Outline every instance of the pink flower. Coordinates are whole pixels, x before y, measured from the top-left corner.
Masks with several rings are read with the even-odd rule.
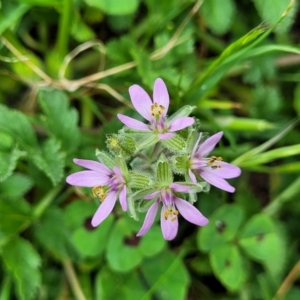
[[[152,199],[156,197],[158,198],[151,206],[148,211],[146,215],[145,220],[140,230],[137,234],[137,236],[141,236],[147,233],[151,227],[155,219],[159,205],[159,203],[162,203],[161,216],[161,226],[163,237],[167,240],[171,240],[175,238],[177,234],[178,228],[178,217],[179,213],[188,221],[199,226],[203,226],[208,223],[208,219],[201,214],[194,206],[185,200],[177,197],[172,193],[172,190],[178,192],[188,192],[190,188],[176,183],[172,183],[169,187],[165,187],[160,190],[146,196],[145,195],[145,199]]]
[[[169,105],[169,95],[165,84],[162,79],[158,78],[154,83],[153,102],[152,101],[147,93],[139,85],[134,85],[129,88],[129,91],[132,103],[134,107],[139,113],[143,117],[151,123],[148,125],[130,117],[120,114],[117,115],[120,121],[128,127],[136,130],[153,132],[157,134],[160,139],[168,139],[173,137],[175,132],[190,126],[194,123],[194,119],[191,117],[179,117],[169,121],[166,117]]]
[[[119,168],[114,166],[112,171],[103,164],[99,162],[89,160],[73,159],[74,163],[83,167],[87,168],[88,170],[77,172],[68,176],[66,180],[70,185],[86,187],[93,187],[93,193],[99,197],[102,203],[97,210],[92,219],[92,225],[95,227],[99,225],[112,211],[116,202],[119,193],[119,200],[123,211],[127,211],[127,205],[126,198],[127,190],[125,180]],[[102,187],[104,186],[109,188],[107,189]]]
[[[209,138],[199,145],[200,140],[202,135],[200,134],[198,139],[194,146],[192,153],[190,156],[190,162],[189,175],[193,183],[197,183],[196,177],[194,173],[198,174],[206,181],[212,185],[231,193],[235,191],[235,188],[228,183],[225,179],[228,179],[238,177],[241,173],[240,168],[231,164],[222,161],[221,157],[212,156],[210,157],[206,157],[215,147],[221,138],[224,132],[219,132]]]

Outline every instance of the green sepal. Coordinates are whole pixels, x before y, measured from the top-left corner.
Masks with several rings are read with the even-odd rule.
[[[131,136],[127,135],[122,136],[122,135],[120,136],[121,140],[121,148],[124,154],[128,156],[132,156],[135,153],[136,149],[135,141]]]
[[[172,121],[178,118],[185,117],[189,116],[196,107],[197,106],[194,106],[186,105],[182,107],[168,118],[168,122],[171,123],[171,121]]]
[[[128,173],[128,169],[126,163],[126,162],[123,156],[119,155],[121,156],[116,156],[115,159],[115,166],[119,167],[123,176],[127,182]]]
[[[147,138],[144,138],[138,141],[136,149],[136,152],[139,152],[144,149],[154,145],[155,144],[160,141],[157,135],[155,134],[150,134],[145,137]]]
[[[103,151],[101,151],[98,149],[96,149],[96,153],[95,153],[98,160],[109,168],[112,169],[115,165],[114,161],[110,156],[109,154]]]
[[[173,158],[174,164],[173,162],[174,167],[174,171],[181,174],[185,174],[188,171],[189,167],[189,158],[186,156],[176,156]]]
[[[136,150],[135,141],[129,134],[125,134],[124,131],[119,131],[119,134],[111,134],[107,136],[106,144],[111,153],[115,155],[121,155],[127,158],[131,156],[135,153]]]
[[[141,189],[149,187],[151,184],[151,179],[147,176],[144,174],[143,174],[136,172],[129,172],[129,186],[132,188]]]
[[[136,192],[131,195],[132,200],[135,201],[143,199],[146,195],[150,194],[158,190],[157,188],[153,187],[151,188],[149,188],[141,190]]]
[[[172,151],[178,151],[182,152],[182,151],[186,150],[186,143],[182,137],[180,135],[176,134],[175,136],[169,139],[163,140],[161,141],[163,145],[167,148]]]
[[[156,196],[155,198],[148,200],[143,200],[139,202],[138,209],[139,212],[147,212],[154,202],[157,201]]]
[[[139,219],[136,213],[136,209],[135,205],[134,200],[132,197],[131,189],[128,186],[127,191],[127,211],[129,216],[135,220],[138,221]]]
[[[206,182],[203,181],[195,184],[191,182],[175,182],[173,183],[178,184],[184,186],[190,187],[189,193],[190,192],[195,192],[193,193],[203,192],[207,192],[209,189],[210,185]]]
[[[173,179],[172,172],[168,162],[167,162],[165,157],[162,154],[157,165],[156,178],[156,179],[160,186],[161,185],[168,185],[172,183]]]

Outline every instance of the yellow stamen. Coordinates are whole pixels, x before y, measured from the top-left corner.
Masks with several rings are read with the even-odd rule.
[[[102,203],[104,201],[107,195],[107,194],[102,186],[96,186],[92,188],[93,195],[94,197],[98,197]]]
[[[160,116],[163,112],[165,108],[163,105],[159,105],[156,103],[154,103],[151,107],[151,115],[154,116]]]
[[[207,163],[210,167],[211,165],[211,169],[214,170],[218,168],[222,168],[222,166],[219,162],[223,160],[222,157],[211,156],[208,160]]]

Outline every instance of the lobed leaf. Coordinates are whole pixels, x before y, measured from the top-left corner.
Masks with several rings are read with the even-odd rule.
[[[41,259],[39,255],[33,247],[29,242],[19,237],[15,237],[3,246],[2,250],[3,260],[8,271],[12,274],[15,286],[17,293],[19,299],[24,300],[36,299],[37,288],[41,285],[41,276],[39,268],[41,263]]]
[[[29,157],[40,170],[44,172],[54,185],[58,184],[62,179],[64,175],[64,168],[65,162],[64,157],[60,150],[60,143],[53,139],[48,139],[43,146],[42,151],[37,151],[29,153]]]
[[[73,152],[77,147],[79,143],[80,134],[77,126],[78,120],[78,115],[77,111],[73,108],[69,108],[69,101],[65,93],[57,90],[53,90],[51,91],[40,91],[38,95],[39,97],[39,102],[45,114],[45,118],[43,120],[45,125],[49,131],[49,133],[62,143],[62,149],[68,153]]]

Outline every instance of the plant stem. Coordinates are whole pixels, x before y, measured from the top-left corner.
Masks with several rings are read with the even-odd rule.
[[[70,13],[72,6],[72,0],[64,0],[63,3],[63,8],[59,22],[58,36],[57,45],[57,49],[60,56],[60,57],[64,57],[67,54],[68,48],[69,33],[70,27],[70,19],[71,15]]]
[[[65,260],[62,262],[67,278],[67,279],[75,296],[77,300],[86,300],[86,299],[79,284],[77,277],[72,264],[70,260]]]
[[[60,190],[61,190],[62,186],[63,185],[60,185],[55,188],[50,190],[50,192],[46,194],[36,206],[33,211],[33,215],[35,219],[38,219],[43,213],[46,209],[51,203],[57,195]]]

